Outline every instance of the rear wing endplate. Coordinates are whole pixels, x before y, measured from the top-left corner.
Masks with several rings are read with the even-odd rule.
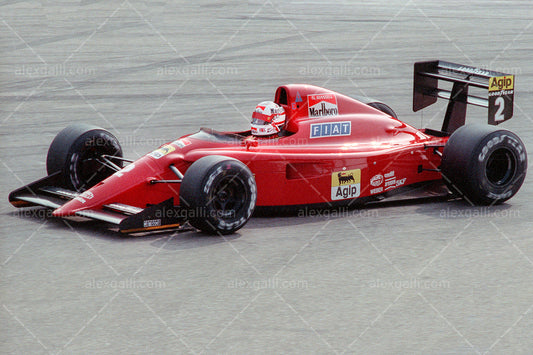
[[[415,112],[436,102],[439,97],[449,101],[445,117],[443,122],[442,131],[450,134],[465,123],[467,105],[470,104],[488,108],[488,124],[496,125],[510,119],[513,115],[514,91],[514,75],[467,66],[443,61],[438,60],[414,63],[413,109]],[[451,90],[443,88],[442,82],[449,82],[453,83]],[[472,95],[469,91],[471,87],[478,88],[478,95]]]

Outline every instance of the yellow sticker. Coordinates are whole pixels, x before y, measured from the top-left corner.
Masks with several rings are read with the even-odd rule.
[[[355,198],[359,196],[360,192],[361,170],[356,168],[355,170],[349,170],[334,172],[331,177],[331,200],[339,200]]]
[[[154,151],[149,154],[152,157],[156,159],[158,159],[170,153],[176,149],[175,147],[169,144],[168,144],[161,146],[161,147]]]
[[[506,75],[508,76],[492,77],[489,80],[489,92],[492,91],[513,90],[514,88],[514,75]]]

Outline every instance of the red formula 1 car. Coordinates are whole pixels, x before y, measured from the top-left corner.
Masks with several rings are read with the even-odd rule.
[[[183,226],[186,222],[204,232],[225,234],[234,232],[246,224],[256,208],[303,207],[335,207],[340,205],[363,204],[384,199],[410,188],[423,189],[427,185],[440,184],[447,194],[454,193],[475,204],[497,204],[512,198],[526,178],[527,157],[524,145],[516,134],[494,126],[511,118],[513,111],[514,76],[441,61],[417,62],[414,67],[414,111],[420,110],[442,98],[450,100],[441,130],[416,129],[397,119],[393,111],[385,104],[367,99],[356,99],[316,86],[297,84],[281,86],[275,92],[275,102],[285,109],[287,121],[282,135],[274,139],[250,139],[250,131],[225,133],[204,129],[166,144],[135,161],[124,160],[118,140],[106,130],[83,124],[68,126],[56,136],[49,149],[47,159],[48,176],[12,192],[8,199],[16,207],[39,205],[54,209],[53,215],[58,217],[81,216],[118,225],[120,232],[131,233]],[[490,125],[465,125],[467,104],[488,107]],[[482,94],[472,95],[471,90],[477,90]]]

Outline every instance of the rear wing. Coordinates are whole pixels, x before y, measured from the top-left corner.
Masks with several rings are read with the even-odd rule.
[[[496,125],[510,119],[513,115],[514,91],[514,75],[492,71],[443,61],[438,60],[414,63],[413,110],[416,112],[436,102],[439,97],[449,101],[445,117],[443,122],[442,131],[451,134],[458,128],[465,124],[467,104],[470,104],[488,108],[488,124]],[[453,83],[451,90],[441,87],[443,81]],[[477,88],[478,94],[473,96],[469,91],[470,88]]]

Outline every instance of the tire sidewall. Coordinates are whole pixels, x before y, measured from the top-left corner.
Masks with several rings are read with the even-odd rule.
[[[247,166],[236,159],[220,156],[207,156],[196,161],[185,173],[180,189],[180,205],[187,210],[190,224],[207,233],[230,234],[244,226],[253,213],[257,196],[257,189],[253,175]],[[245,197],[242,206],[230,216],[222,216],[210,199],[213,190],[221,180],[231,176],[231,181],[236,178],[245,188]]]
[[[471,203],[485,205],[502,203],[516,194],[524,181],[527,169],[527,156],[524,144],[517,135],[507,130],[501,129],[494,126],[474,124],[461,127],[452,134],[445,147],[443,153],[441,169],[443,177],[449,188],[463,196]],[[498,184],[492,183],[487,175],[487,166],[491,155],[501,149],[508,154],[514,162],[514,173],[503,183]]]
[[[251,174],[246,174],[244,170],[233,161],[227,161],[215,165],[205,177],[201,195],[204,201],[206,209],[206,220],[215,227],[216,231],[232,231],[241,228],[248,220],[251,216],[255,207],[256,193],[256,186]],[[208,201],[212,189],[228,174],[232,176],[232,180],[236,179],[245,186],[247,186],[246,197],[242,206],[238,211],[234,211],[233,215],[228,218],[221,215],[213,206],[212,201]]]
[[[122,150],[116,137],[107,131],[96,126],[81,123],[77,123],[67,127],[58,133],[52,142],[48,151],[46,165],[48,175],[61,171],[61,175],[62,185],[67,188],[81,191],[90,187],[101,181],[113,173],[105,169],[105,173],[99,174],[94,181],[83,181],[79,171],[80,165],[80,160],[88,149],[94,149],[103,154],[107,154],[122,157]],[[121,167],[123,162],[117,161],[115,164]]]
[[[504,201],[510,198],[516,194],[521,186],[525,178],[525,171],[527,168],[527,158],[523,143],[514,133],[504,130],[500,130],[487,135],[473,151],[470,162],[471,179],[469,181],[470,187],[474,193],[473,197],[478,203],[487,204],[498,201]],[[502,185],[497,185],[491,182],[487,176],[487,166],[489,159],[494,153],[502,148],[511,155],[514,162],[513,172],[508,182]]]

